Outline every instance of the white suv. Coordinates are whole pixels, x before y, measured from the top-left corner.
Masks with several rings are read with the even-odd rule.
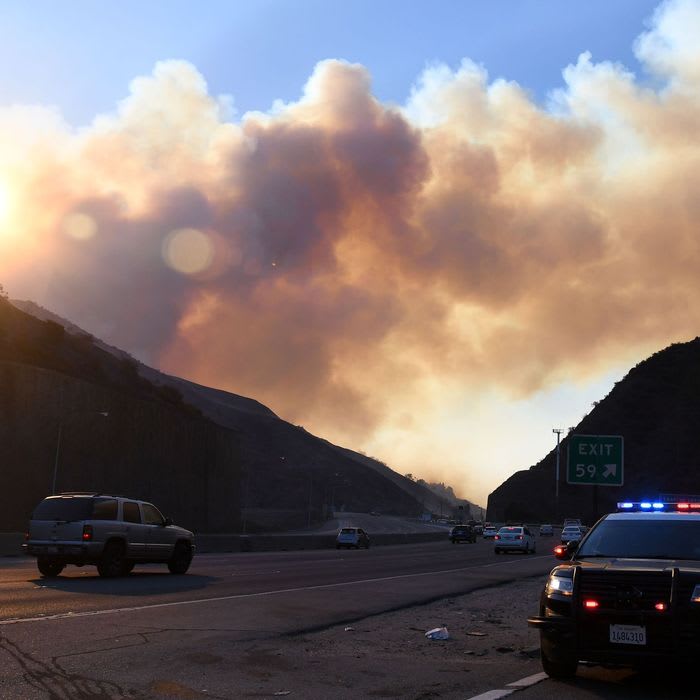
[[[151,503],[118,496],[93,493],[67,493],[48,497],[41,501],[33,512],[23,548],[27,554],[37,557],[38,568],[43,577],[57,577],[67,564],[82,565],[96,565],[100,576],[111,577],[129,574],[136,563],[164,562],[173,574],[185,574],[189,567],[195,550],[194,533],[174,525]]]

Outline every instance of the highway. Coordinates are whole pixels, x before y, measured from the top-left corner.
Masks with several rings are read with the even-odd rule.
[[[539,587],[555,561],[546,551],[552,542],[541,538],[538,555],[494,555],[492,542],[480,540],[474,545],[452,545],[442,542],[352,550],[197,555],[188,576],[172,576],[162,566],[137,567],[132,575],[121,579],[101,580],[93,567],[68,567],[58,579],[40,579],[32,559],[0,559],[0,698],[10,700],[124,698],[208,698],[268,697],[319,698],[398,697],[489,698],[503,685],[542,672],[536,654],[537,633],[526,628],[524,617],[535,610]],[[466,621],[501,624],[501,642],[494,624],[489,643],[505,645],[512,634],[522,641],[523,653],[479,656],[474,652],[481,640],[462,636],[443,644],[426,641],[422,632],[439,613],[453,630]],[[646,697],[636,681],[585,668],[580,681],[590,684],[579,692],[567,683],[565,697]],[[562,684],[547,679],[517,693],[519,698],[562,697]],[[491,603],[497,601],[500,618],[513,614],[513,621],[491,619]],[[590,683],[601,685],[592,696]],[[434,656],[435,667],[426,661]]]

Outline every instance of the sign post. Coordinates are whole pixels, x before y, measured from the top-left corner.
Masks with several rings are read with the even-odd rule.
[[[568,447],[567,482],[572,485],[615,486],[622,486],[624,482],[624,448],[622,436],[569,435]]]

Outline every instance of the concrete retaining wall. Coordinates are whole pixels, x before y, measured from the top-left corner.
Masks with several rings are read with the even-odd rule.
[[[335,535],[287,535],[283,534],[245,535],[236,535],[203,535],[197,536],[197,551],[201,553],[213,552],[268,551],[278,551],[333,548],[335,544]],[[447,532],[430,532],[428,533],[384,534],[370,535],[371,545],[376,546],[418,543],[422,542],[447,540]]]
[[[285,551],[334,548],[335,544],[335,535],[289,535],[281,534],[271,535],[206,534],[196,536],[197,552],[203,553]],[[383,534],[371,535],[371,546],[405,544],[413,544],[422,542],[447,540],[447,533],[436,532],[427,533]],[[17,556],[22,554],[21,545],[24,537],[22,533],[0,533],[0,556]]]

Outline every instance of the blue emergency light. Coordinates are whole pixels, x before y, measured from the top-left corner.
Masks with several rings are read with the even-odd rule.
[[[636,502],[618,502],[617,505],[618,510],[635,511],[633,512],[646,511],[653,511],[658,512],[662,511],[681,512],[700,512],[700,503],[682,502],[652,502],[648,501]]]

